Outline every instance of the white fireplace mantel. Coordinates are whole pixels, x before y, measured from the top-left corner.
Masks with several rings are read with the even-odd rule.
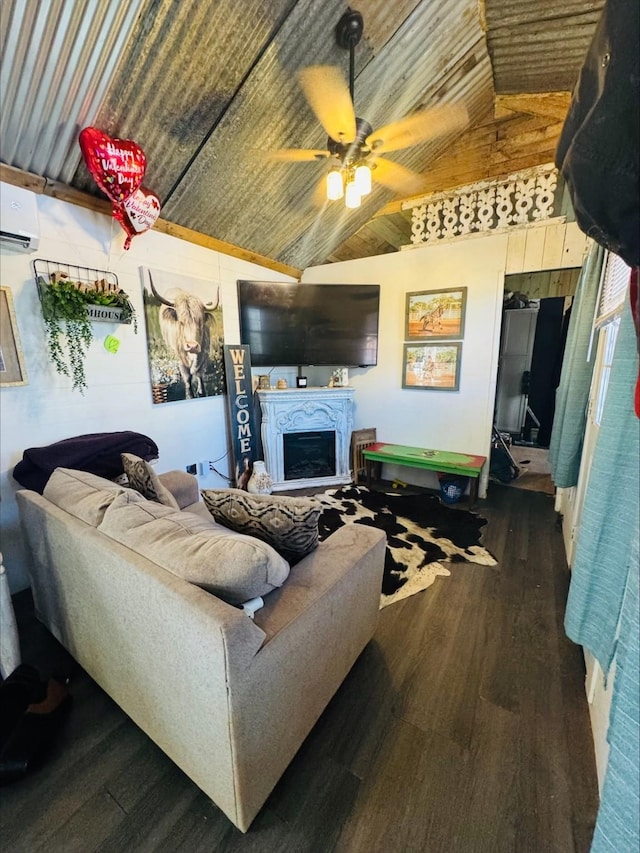
[[[274,491],[307,487],[338,485],[351,482],[349,451],[353,422],[353,404],[354,388],[310,388],[275,390],[258,390],[258,396],[262,416],[261,435],[266,466],[272,478]],[[284,480],[284,448],[283,435],[291,433],[309,431],[335,431],[335,448],[336,470],[334,476]]]

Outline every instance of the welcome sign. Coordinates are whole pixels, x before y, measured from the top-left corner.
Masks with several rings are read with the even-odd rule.
[[[224,355],[230,427],[235,468],[235,484],[237,488],[245,488],[252,469],[252,463],[257,457],[257,439],[254,414],[249,346],[243,345],[224,345]]]

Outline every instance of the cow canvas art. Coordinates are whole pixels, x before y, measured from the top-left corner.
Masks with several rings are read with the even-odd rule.
[[[219,284],[165,271],[143,268],[143,297],[153,403],[158,404],[218,395],[225,393],[223,350],[223,323]]]

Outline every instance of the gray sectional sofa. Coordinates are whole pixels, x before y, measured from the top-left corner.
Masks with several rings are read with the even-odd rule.
[[[377,619],[386,541],[383,532],[356,524],[341,528],[289,570],[268,552],[256,574],[265,583],[264,606],[252,620],[237,603],[229,603],[226,587],[217,595],[191,581],[189,562],[197,575],[208,562],[215,588],[216,566],[224,578],[232,562],[238,568],[257,541],[217,526],[200,500],[196,478],[179,471],[160,476],[182,509],[159,506],[124,487],[84,472],[56,469],[42,495],[23,489],[17,496],[24,533],[32,555],[31,582],[38,617],[93,678],[152,739],[214,802],[242,832],[246,830],[373,633]],[[194,545],[199,536],[208,543],[204,553]],[[218,537],[222,543],[216,549],[210,542]]]

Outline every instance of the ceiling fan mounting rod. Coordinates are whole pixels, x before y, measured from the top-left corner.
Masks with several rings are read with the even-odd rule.
[[[348,8],[346,12],[341,17],[336,27],[336,38],[338,46],[349,51],[349,89],[352,101],[354,97],[355,65],[355,48],[360,41],[363,33],[363,17],[358,11]]]
[[[354,94],[355,72],[355,48],[361,39],[363,32],[363,19],[361,14],[355,10],[348,8],[337,23],[335,33],[338,46],[349,51],[349,94],[355,122],[355,136],[350,128],[349,142],[344,142],[345,133],[338,134],[340,142],[329,136],[327,145],[330,155],[336,158],[338,165],[333,166],[327,173],[327,200],[333,201],[343,197],[347,208],[356,208],[360,206],[361,198],[371,193],[371,168],[365,161],[371,151],[366,141],[373,129],[367,121],[355,115]]]

